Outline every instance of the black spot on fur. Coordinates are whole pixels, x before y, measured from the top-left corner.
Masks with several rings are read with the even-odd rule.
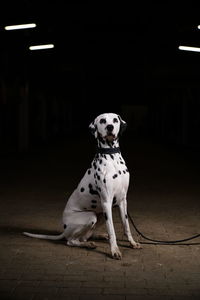
[[[117,200],[116,201],[116,197],[113,197],[113,204],[116,204]]]
[[[120,161],[120,164],[124,164],[124,162],[122,161]]]
[[[97,174],[97,179],[100,180],[100,176],[98,175]]]
[[[102,159],[100,159],[99,163],[102,164]]]
[[[64,225],[64,229],[66,229],[67,225],[65,223]]]
[[[107,145],[111,148],[111,144],[107,139],[106,141]]]
[[[123,170],[123,173],[126,174],[126,172],[127,171]]]
[[[106,183],[106,179],[104,177],[103,182]]]
[[[91,183],[88,185],[89,189],[92,189],[92,184]]]
[[[97,167],[97,166],[95,162],[93,162],[93,166],[96,171]]]
[[[84,192],[85,189],[83,187],[79,190],[82,192]]]
[[[127,213],[125,216],[126,219],[128,219]]]
[[[121,174],[121,171],[119,169],[119,174]]]
[[[89,190],[90,194],[94,195],[98,195],[99,197],[99,195],[98,191],[97,191],[92,188]]]
[[[114,160],[114,157],[111,153],[110,155],[113,160]]]
[[[107,215],[108,214],[104,213],[104,217],[106,221],[108,220]]]
[[[99,167],[98,170],[99,171],[101,171]]]
[[[90,202],[94,203],[97,203],[97,200],[93,200]]]
[[[96,209],[97,206],[95,205],[91,205],[91,208]]]
[[[114,179],[119,176],[116,174],[114,174],[113,176],[113,180]]]
[[[88,173],[89,176],[91,174],[91,170],[89,168]]]
[[[105,142],[99,133],[98,134],[98,139],[100,143],[105,144]]]

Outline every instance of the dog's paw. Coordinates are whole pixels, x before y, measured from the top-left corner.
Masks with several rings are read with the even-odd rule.
[[[101,239],[104,240],[109,240],[109,236],[106,232],[105,234],[101,234]]]
[[[85,243],[86,245],[85,244],[86,248],[91,249],[95,249],[97,247],[96,243],[92,242],[87,242]]]
[[[109,237],[107,233],[104,233],[100,234],[94,234],[92,237],[92,239],[97,240],[109,240]]]
[[[113,247],[115,248],[111,249],[112,258],[119,260],[123,259],[122,258],[122,255],[118,247]]]
[[[136,249],[142,249],[142,247],[140,243],[133,242],[135,243],[131,242],[130,243],[131,248]]]

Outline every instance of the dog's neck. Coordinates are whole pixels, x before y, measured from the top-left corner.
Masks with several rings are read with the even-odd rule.
[[[104,140],[100,138],[98,138],[97,141],[97,147],[98,145],[97,151],[100,153],[104,154],[109,153],[107,154],[115,153],[119,153],[120,151],[119,142],[118,138],[115,140],[111,142]]]
[[[118,147],[114,148],[97,148],[97,151],[95,152],[102,154],[102,155],[105,154],[109,154],[109,155],[117,153],[121,153],[120,148]]]

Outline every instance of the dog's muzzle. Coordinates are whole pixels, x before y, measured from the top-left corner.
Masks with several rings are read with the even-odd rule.
[[[106,126],[107,134],[105,137],[107,141],[108,140],[110,142],[111,142],[116,139],[116,137],[113,133],[114,126],[111,124],[110,124]]]
[[[110,133],[109,133],[105,136],[106,140],[108,140],[110,142],[114,141],[116,138],[116,136],[114,134]]]

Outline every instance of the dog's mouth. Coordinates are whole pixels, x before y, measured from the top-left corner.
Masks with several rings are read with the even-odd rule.
[[[112,133],[111,132],[109,133],[105,136],[105,139],[109,141],[110,142],[114,141],[116,138],[116,136]]]

